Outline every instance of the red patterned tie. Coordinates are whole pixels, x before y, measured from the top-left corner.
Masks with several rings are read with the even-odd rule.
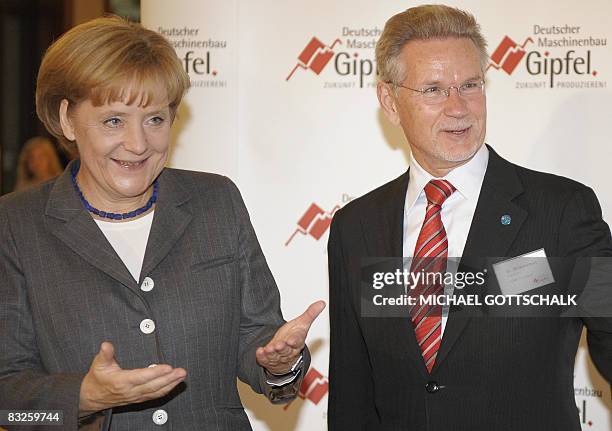
[[[411,272],[417,273],[423,270],[428,274],[444,273],[446,269],[446,259],[448,255],[448,244],[447,235],[441,219],[441,208],[444,202],[455,190],[452,184],[445,180],[431,180],[424,188],[428,203],[425,218],[416,245],[411,266]],[[441,305],[416,304],[410,311],[411,319],[420,348],[428,371],[432,370],[441,341]],[[421,295],[425,297],[432,295],[437,296],[443,294],[444,290],[443,284],[435,282],[430,284],[424,283],[418,283],[410,294],[417,298]]]

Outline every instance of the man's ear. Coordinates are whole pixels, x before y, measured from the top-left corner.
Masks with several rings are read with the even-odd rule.
[[[378,82],[377,87],[377,94],[380,105],[385,115],[390,122],[395,126],[400,125],[400,118],[398,113],[397,106],[396,96],[394,92],[391,84],[382,82]]]
[[[69,103],[67,99],[63,99],[60,104],[59,113],[60,123],[62,130],[64,136],[70,141],[74,141],[75,139],[74,127],[71,119],[68,114]]]

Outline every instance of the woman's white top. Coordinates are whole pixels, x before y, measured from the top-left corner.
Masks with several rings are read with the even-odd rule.
[[[126,266],[135,280],[139,282],[140,275],[142,267],[147,243],[154,215],[154,210],[144,216],[134,220],[122,222],[113,222],[94,219],[115,251]]]

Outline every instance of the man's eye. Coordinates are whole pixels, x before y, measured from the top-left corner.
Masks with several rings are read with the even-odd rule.
[[[439,92],[440,91],[439,87],[430,87],[423,89],[423,93],[426,94],[434,94]]]
[[[110,118],[104,121],[104,124],[109,127],[115,128],[120,126],[122,123],[120,119],[115,117],[111,118]]]
[[[474,82],[469,82],[464,84],[461,86],[465,89],[473,89],[478,88],[479,84],[480,83]]]

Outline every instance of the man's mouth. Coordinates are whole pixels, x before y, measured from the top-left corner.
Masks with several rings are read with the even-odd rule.
[[[460,128],[444,129],[443,132],[451,134],[457,136],[462,136],[468,133],[471,128],[471,126],[469,126],[465,128]]]

